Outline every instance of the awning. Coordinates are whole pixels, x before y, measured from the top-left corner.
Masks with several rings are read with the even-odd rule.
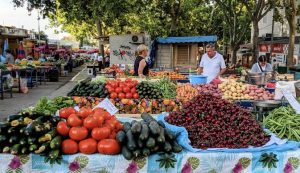
[[[180,43],[195,43],[212,42],[216,42],[217,40],[217,36],[192,36],[188,37],[161,37],[157,38],[157,43],[161,44],[165,44]]]

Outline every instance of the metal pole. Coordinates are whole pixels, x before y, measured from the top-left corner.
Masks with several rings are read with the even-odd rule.
[[[38,9],[38,19],[37,17],[38,23],[38,38],[39,36],[38,40],[38,44],[40,47],[40,17],[39,13],[40,13]]]
[[[274,35],[273,37],[274,33],[274,21],[275,9],[275,5],[273,8],[272,23],[271,39],[270,46],[271,50],[270,51],[271,62],[272,60],[272,56],[273,48],[272,50],[273,46],[273,41]]]

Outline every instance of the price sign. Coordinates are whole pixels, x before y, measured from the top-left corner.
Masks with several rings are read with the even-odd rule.
[[[300,114],[300,105],[299,103],[295,98],[290,91],[286,90],[281,90],[283,94],[284,98],[285,97],[289,103],[293,108],[296,112],[298,114]]]
[[[111,103],[113,102],[110,102],[110,100],[106,98],[107,99],[105,99],[96,106],[95,107],[95,108],[100,107],[98,108],[103,108],[105,109],[112,115],[116,114],[119,110]]]

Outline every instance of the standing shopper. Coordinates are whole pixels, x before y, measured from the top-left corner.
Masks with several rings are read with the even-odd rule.
[[[201,74],[207,76],[207,83],[209,83],[215,79],[219,78],[226,70],[226,67],[225,62],[222,55],[215,51],[215,47],[214,44],[208,44],[206,47],[206,53],[202,56],[200,64],[198,71],[198,74]]]
[[[137,47],[137,55],[138,55],[135,60],[134,65],[134,76],[145,77],[143,76],[148,76],[149,72],[149,68],[147,63],[145,59],[147,57],[148,53],[148,47],[146,45],[142,44]]]
[[[99,69],[100,72],[103,66],[103,56],[99,53],[97,57],[97,58]]]
[[[107,69],[110,65],[110,55],[108,53],[107,56],[105,58],[105,66]]]
[[[261,55],[258,59],[258,62],[254,64],[253,65],[251,69],[251,72],[254,73],[258,73],[269,72],[273,71],[272,65],[267,62],[267,57],[265,55]]]
[[[10,64],[14,64],[15,60],[14,62],[14,56],[12,55],[10,50],[6,50],[6,58],[5,63]]]

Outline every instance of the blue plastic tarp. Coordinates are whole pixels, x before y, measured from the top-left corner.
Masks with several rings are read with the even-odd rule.
[[[194,43],[211,42],[216,42],[217,40],[217,36],[192,36],[188,37],[161,37],[157,38],[157,43],[161,44],[165,44],[180,43]]]
[[[280,151],[295,150],[300,147],[299,146],[299,142],[283,140],[279,139],[275,134],[271,134],[271,137],[269,142],[263,146],[261,147],[255,147],[257,148],[252,147],[239,149],[209,148],[205,150],[196,148],[194,148],[190,145],[190,141],[188,137],[188,133],[186,129],[184,127],[180,127],[167,123],[164,119],[165,116],[167,116],[167,113],[163,113],[159,115],[158,115],[157,119],[159,122],[159,120],[163,121],[168,129],[169,129],[178,135],[177,138],[177,142],[187,150],[191,152],[225,152],[229,153],[238,152],[251,152],[272,151]]]

